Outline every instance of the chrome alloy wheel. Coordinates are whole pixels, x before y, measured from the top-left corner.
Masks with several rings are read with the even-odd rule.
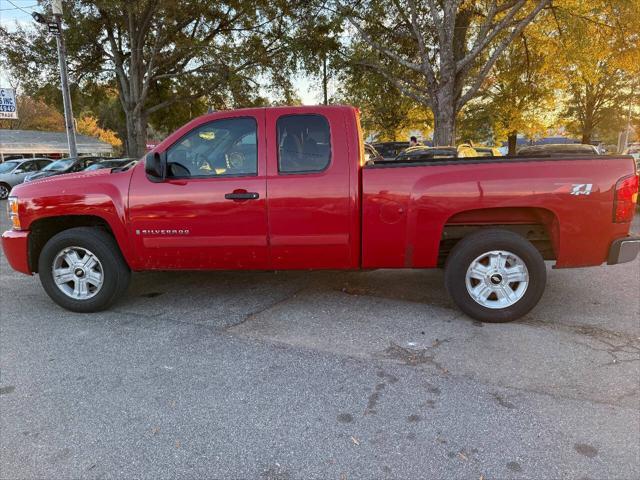
[[[467,291],[474,301],[486,308],[499,309],[508,307],[516,303],[525,295],[529,282],[529,274],[526,265],[522,259],[511,252],[500,250],[485,252],[477,257],[470,265],[467,270],[465,280]]]
[[[95,296],[100,290],[104,282],[104,273],[102,265],[100,261],[93,253],[86,249],[81,247],[74,246],[68,247],[59,252],[54,259],[53,264],[52,273],[55,284],[65,295],[76,300],[86,300]]]
[[[0,184],[0,199],[7,199],[9,195],[10,192],[9,188],[5,185],[4,184]]]

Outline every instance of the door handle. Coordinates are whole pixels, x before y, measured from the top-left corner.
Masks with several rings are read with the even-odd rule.
[[[234,191],[235,192],[225,194],[225,199],[232,200],[254,200],[259,198],[259,192],[245,192],[247,191],[242,192]]]

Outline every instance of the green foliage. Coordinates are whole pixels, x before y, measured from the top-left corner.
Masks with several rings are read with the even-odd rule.
[[[464,141],[470,140],[475,142],[496,144],[506,140],[509,134],[521,133],[530,138],[540,135],[556,121],[554,111],[557,107],[556,98],[556,89],[560,86],[557,75],[553,75],[550,71],[545,52],[547,47],[545,41],[541,39],[534,25],[524,34],[511,44],[504,54],[496,63],[477,99],[469,103],[461,115],[458,138]]]
[[[234,108],[264,103],[264,89],[278,88],[283,98],[292,99],[291,74],[297,65],[289,50],[295,31],[293,20],[297,10],[306,3],[277,0],[206,2],[195,0],[142,0],[134,2],[126,0],[104,0],[98,1],[76,0],[65,2],[64,20],[71,81],[81,91],[90,90],[89,86],[115,87],[118,101],[125,118],[129,154],[139,154],[144,144],[148,120],[157,124],[157,131],[169,131],[184,120],[209,108]],[[52,37],[42,27],[35,30],[19,29],[11,34],[0,29],[0,55],[6,60],[12,75],[22,80],[21,87],[25,93],[37,95],[57,85],[57,58]],[[110,112],[112,104],[94,104],[88,109]]]

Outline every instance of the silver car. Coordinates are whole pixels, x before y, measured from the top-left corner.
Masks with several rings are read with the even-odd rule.
[[[0,164],[0,199],[6,199],[14,186],[23,182],[24,178],[29,174],[39,171],[46,166],[51,163],[51,160],[43,158],[31,158],[25,159],[10,160]]]

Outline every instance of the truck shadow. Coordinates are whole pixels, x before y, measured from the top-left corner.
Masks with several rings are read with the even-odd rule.
[[[129,298],[154,298],[174,294],[187,295],[202,292],[231,294],[236,291],[240,302],[243,295],[270,290],[274,292],[289,291],[293,286],[297,289],[314,289],[317,293],[340,292],[346,295],[371,297],[428,304],[449,308],[456,308],[450,300],[444,287],[443,271],[439,270],[382,270],[362,271],[275,271],[243,272],[233,271],[211,272],[200,271],[180,272],[147,272],[135,274],[129,292]]]

